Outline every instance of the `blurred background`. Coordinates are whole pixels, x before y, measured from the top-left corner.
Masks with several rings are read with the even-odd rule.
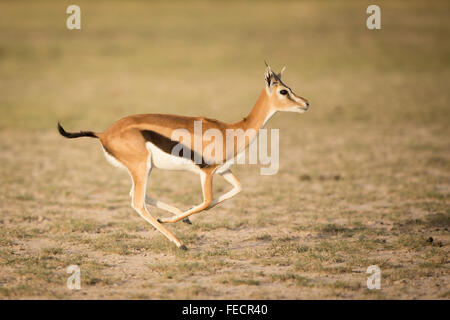
[[[369,31],[366,27],[368,1],[348,1],[339,4],[333,1],[269,2],[242,1],[222,2],[173,1],[165,2],[128,1],[78,2],[82,12],[82,30],[67,30],[66,25],[68,1],[3,1],[2,5],[1,34],[1,126],[38,129],[53,128],[57,118],[70,125],[102,130],[118,118],[133,113],[163,112],[205,115],[231,121],[245,115],[256,99],[263,84],[264,58],[276,69],[287,66],[286,81],[297,92],[309,98],[315,108],[307,115],[309,122],[358,122],[382,123],[402,121],[412,124],[447,124],[447,86],[449,47],[448,40],[448,8],[444,1],[380,2],[382,10],[382,30]]]
[[[1,234],[0,294],[5,297],[85,297],[81,293],[69,292],[60,284],[65,281],[64,265],[77,261],[91,270],[86,273],[87,297],[176,298],[193,297],[240,298],[431,297],[448,297],[448,243],[450,178],[449,82],[450,78],[450,8],[449,1],[375,1],[381,8],[381,30],[366,29],[367,9],[371,1],[75,1],[0,1],[0,124]],[[129,208],[129,179],[106,163],[97,142],[82,139],[67,141],[57,135],[56,124],[59,119],[68,131],[83,130],[102,131],[119,118],[135,113],[170,113],[214,118],[231,123],[247,115],[264,85],[264,59],[276,70],[287,67],[283,79],[296,93],[310,100],[311,109],[303,115],[278,114],[267,127],[280,129],[280,174],[261,178],[257,166],[237,168],[245,192],[216,211],[193,218],[194,227],[173,225],[174,231],[195,249],[181,256]],[[156,172],[149,189],[167,202],[189,207],[200,201],[197,177]],[[367,263],[383,265],[389,289],[376,293],[366,291],[364,279]],[[81,30],[66,29],[66,7],[75,3],[81,7]],[[148,281],[148,287],[137,287],[133,276]],[[422,289],[408,287],[403,280],[414,279]],[[116,280],[118,270],[122,271],[120,287],[111,287]],[[219,182],[218,193],[229,187]],[[246,267],[236,261],[251,261]]]

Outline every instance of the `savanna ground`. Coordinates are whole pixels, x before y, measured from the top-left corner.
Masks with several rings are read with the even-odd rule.
[[[450,57],[450,5],[448,1],[377,1],[382,9],[382,30],[370,31],[365,27],[366,1],[242,2],[76,2],[82,9],[82,31],[68,31],[65,25],[67,1],[1,1],[0,6],[0,297],[4,299],[43,298],[177,298],[366,299],[449,298],[450,150],[449,103]],[[102,130],[122,116],[137,113],[171,113],[205,116],[231,122],[247,115],[263,85],[264,58],[276,69],[287,66],[284,79],[297,93],[310,99],[311,109],[305,114],[278,114],[267,127],[280,129],[280,170],[275,176],[260,176],[258,165],[234,167],[244,192],[212,210],[191,217],[193,225],[181,223],[169,226],[191,250],[180,251],[130,209],[128,173],[115,169],[106,162],[96,139],[65,140],[56,133],[57,119],[69,130]],[[185,209],[201,201],[199,178],[189,173],[152,171],[147,193]],[[66,286],[66,268],[73,263],[81,268],[81,291],[70,291]],[[366,268],[372,264],[381,267],[381,290],[366,289]],[[218,176],[214,194],[226,191],[230,187]],[[149,208],[154,215],[165,215],[159,210]]]

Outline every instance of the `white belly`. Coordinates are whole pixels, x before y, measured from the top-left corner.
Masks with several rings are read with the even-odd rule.
[[[180,170],[189,171],[197,173],[201,172],[200,168],[192,161],[189,159],[172,155],[163,151],[156,146],[150,142],[147,142],[146,145],[147,150],[150,152],[153,166],[160,169],[169,170]]]

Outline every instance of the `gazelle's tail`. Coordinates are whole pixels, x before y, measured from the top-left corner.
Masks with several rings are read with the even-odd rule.
[[[58,130],[61,135],[67,138],[74,138],[85,137],[100,138],[94,132],[90,131],[84,131],[76,132],[70,133],[72,132],[66,132],[59,122],[58,123]]]

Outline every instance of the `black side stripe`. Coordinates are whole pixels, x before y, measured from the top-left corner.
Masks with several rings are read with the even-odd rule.
[[[193,162],[202,169],[209,166],[204,159],[204,158],[197,153],[186,146],[177,141],[172,140],[154,131],[150,130],[141,130],[142,135],[146,141],[150,142],[166,153],[177,156],[185,158]],[[180,143],[184,148],[181,149],[180,154],[172,154],[173,148]],[[195,163],[194,158],[201,159],[201,164]],[[185,155],[184,153],[185,149],[187,151]]]

